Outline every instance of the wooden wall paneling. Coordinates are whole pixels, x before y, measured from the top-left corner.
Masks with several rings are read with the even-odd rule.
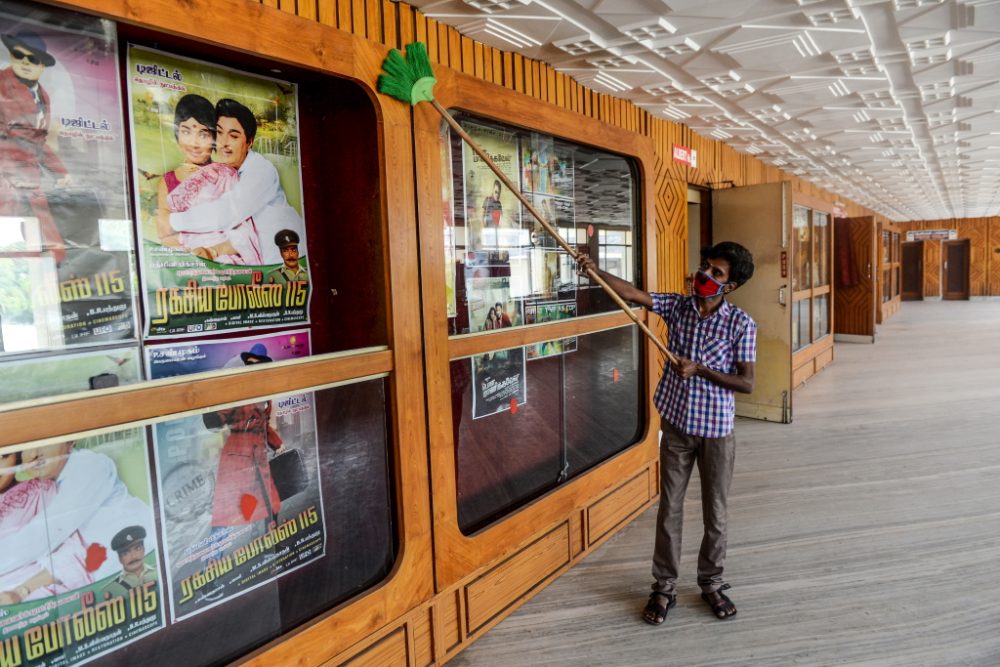
[[[398,32],[397,41],[394,46],[399,49],[416,40],[413,10],[407,4],[400,2],[392,2],[391,4],[396,8],[397,14]]]
[[[384,44],[385,42],[382,30],[381,0],[363,0],[366,10],[365,14],[366,20],[366,36],[371,40]]]
[[[333,667],[343,665],[343,667],[409,667],[410,663],[406,627],[399,627],[387,636],[376,642],[357,655],[342,663],[339,659],[328,661],[324,666]]]
[[[432,39],[429,30],[428,19],[419,10],[412,10],[413,26],[412,41],[422,41],[428,44],[429,58],[434,62],[440,62],[440,57],[439,53],[440,47],[437,43],[437,35],[435,29],[434,42],[435,46],[433,49],[431,43]]]
[[[335,0],[317,0],[317,20],[321,23],[328,26],[337,28],[337,6]]]
[[[317,20],[318,16],[317,11],[318,9],[316,0],[290,0],[282,0],[283,4],[286,2],[292,6],[288,11],[292,11],[302,18],[309,20]]]
[[[989,288],[988,295],[994,297],[1000,296],[1000,217],[992,217],[988,219],[989,233],[989,241],[987,246],[987,250],[989,282]]]
[[[476,67],[474,57],[474,43],[472,39],[459,34],[460,44],[460,60],[451,62],[452,67],[466,74],[475,76]]]
[[[448,59],[442,63],[458,71],[462,71],[462,37],[460,33],[452,27],[441,25],[447,35],[448,53]]]
[[[434,663],[434,631],[431,604],[419,609],[411,618],[409,635],[412,639],[413,647],[412,653],[413,657],[412,667],[426,667]]]
[[[506,80],[505,60],[509,59],[505,53],[498,49],[490,47],[490,55],[492,63],[493,73],[493,83],[507,87]]]
[[[337,0],[337,24],[339,29],[349,33],[353,33],[353,19],[352,4],[351,0]]]
[[[610,534],[647,504],[650,499],[649,492],[649,469],[646,468],[589,506],[586,511],[588,531],[588,547]]]
[[[352,27],[351,32],[359,37],[368,38],[366,9],[365,0],[352,0],[351,5],[351,23]]]
[[[398,31],[398,8],[400,8],[400,4],[389,0],[382,0],[382,21],[383,37],[382,41],[386,46],[396,48],[400,47]]]
[[[467,538],[459,530],[456,492],[454,439],[451,410],[451,388],[443,274],[438,267],[443,266],[440,143],[440,119],[433,110],[425,105],[414,108],[414,136],[416,144],[417,199],[420,223],[420,252],[425,269],[421,273],[424,315],[424,356],[428,381],[428,403],[435,407],[428,416],[431,435],[431,474],[434,512],[437,590],[445,590],[473,572],[507,556],[536,537],[539,527],[565,522],[572,511],[613,484],[612,480],[631,476],[655,457],[657,428],[649,428],[640,443],[496,523]],[[446,68],[435,68],[437,79],[436,96],[443,106],[457,108],[639,158],[643,210],[647,212],[645,235],[651,234],[653,179],[651,144],[642,138],[584,118],[567,111]],[[506,336],[518,337],[522,332],[505,333],[489,338],[469,337],[488,347],[506,347]],[[649,371],[651,391],[654,368]]]
[[[989,241],[989,230],[987,221],[984,217],[979,219],[956,220],[951,224],[958,230],[958,239],[969,239],[969,296],[987,296],[988,270],[987,248]]]
[[[524,59],[521,54],[514,54],[512,57],[513,83],[513,90],[523,93],[527,93],[525,86],[525,80]]]

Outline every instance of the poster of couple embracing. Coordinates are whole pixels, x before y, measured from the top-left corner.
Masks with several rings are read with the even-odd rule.
[[[145,338],[163,338],[307,323],[310,288],[302,197],[296,85],[132,45],[128,50],[127,76],[131,117],[136,207],[142,243],[140,257],[146,318]]]

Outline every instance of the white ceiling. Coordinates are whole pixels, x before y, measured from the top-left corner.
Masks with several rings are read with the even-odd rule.
[[[546,62],[590,88],[630,100],[656,116],[676,121],[896,220],[1000,215],[1000,0],[406,0],[429,16],[479,41]]]

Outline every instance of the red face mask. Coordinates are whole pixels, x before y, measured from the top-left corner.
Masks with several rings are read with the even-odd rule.
[[[721,295],[726,285],[718,281],[712,276],[705,271],[699,270],[695,275],[693,282],[693,292],[696,297],[706,299]]]

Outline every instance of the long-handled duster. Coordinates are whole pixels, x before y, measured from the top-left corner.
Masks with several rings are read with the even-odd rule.
[[[542,217],[519,189],[455,120],[451,115],[433,96],[433,88],[436,82],[425,46],[422,42],[415,42],[406,46],[406,57],[396,49],[391,50],[383,64],[383,73],[378,77],[377,86],[379,91],[414,106],[421,102],[429,102],[449,125],[489,167],[501,181],[555,240],[576,261],[579,253],[563,239],[552,225]],[[663,353],[673,365],[679,362],[659,338],[638,317],[621,297],[593,269],[588,269],[587,275],[605,290],[618,305]]]

